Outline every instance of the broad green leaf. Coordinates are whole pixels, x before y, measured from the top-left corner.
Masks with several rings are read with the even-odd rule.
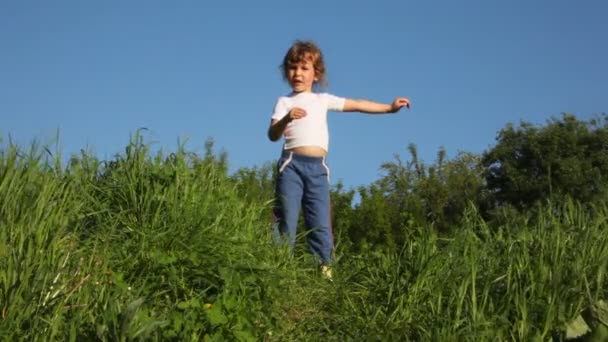
[[[591,331],[590,327],[587,324],[581,315],[578,315],[575,319],[571,321],[566,324],[566,339],[572,339],[580,337],[586,334]]]
[[[214,326],[224,324],[226,324],[228,321],[227,317],[222,313],[222,309],[220,304],[219,303],[217,304],[212,306],[212,308],[206,312],[207,317],[210,323]]]

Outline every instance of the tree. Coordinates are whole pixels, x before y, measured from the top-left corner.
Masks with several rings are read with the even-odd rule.
[[[445,233],[457,227],[463,216],[464,211],[469,205],[478,203],[484,191],[483,169],[480,162],[481,156],[461,151],[453,160],[446,159],[446,152],[443,148],[439,150],[435,164],[427,165],[418,159],[417,150],[414,144],[407,146],[412,159],[404,163],[401,157],[396,154],[395,161],[383,163],[381,167],[385,175],[369,186],[359,188],[360,202],[354,209],[353,218],[348,228],[350,240],[356,245],[362,244],[376,247],[380,246],[390,249],[402,245],[408,237],[414,227],[433,227],[438,231]]]
[[[574,115],[563,114],[561,120],[553,118],[543,127],[537,127],[527,122],[523,122],[516,129],[511,123],[498,133],[496,146],[484,153],[482,161],[488,188],[493,197],[494,205],[510,204],[521,210],[530,206],[540,200],[555,196],[569,196],[582,202],[589,202],[606,195],[608,176],[608,121],[605,115],[586,122],[578,120]]]

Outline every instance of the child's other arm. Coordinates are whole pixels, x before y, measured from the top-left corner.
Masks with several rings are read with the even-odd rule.
[[[302,118],[306,116],[306,111],[303,109],[295,107],[290,110],[283,118],[279,120],[275,119],[271,120],[271,123],[268,132],[268,136],[271,141],[276,141],[280,139],[286,127],[291,121]]]
[[[397,97],[391,104],[380,103],[372,101],[361,99],[345,99],[343,112],[359,112],[373,114],[395,113],[399,111],[402,107],[410,108],[410,103],[409,99],[401,97]]]

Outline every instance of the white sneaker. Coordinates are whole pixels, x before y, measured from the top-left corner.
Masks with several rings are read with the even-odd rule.
[[[326,265],[322,265],[320,268],[322,275],[327,279],[332,280],[332,271],[330,267],[331,266]]]

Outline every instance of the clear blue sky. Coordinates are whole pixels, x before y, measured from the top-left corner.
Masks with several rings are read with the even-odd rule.
[[[0,2],[0,136],[25,146],[34,139],[49,143],[59,128],[63,154],[68,155],[85,147],[104,159],[123,152],[130,135],[139,127],[147,127],[146,139],[165,149],[174,150],[178,140],[188,138],[188,150],[203,153],[205,139],[214,138],[216,148],[227,151],[231,168],[256,166],[276,159],[282,146],[265,138],[275,97],[290,91],[280,76],[278,67],[287,48],[296,39],[314,39],[325,52],[329,79],[328,91],[337,95],[388,102],[398,95],[411,98],[413,108],[396,115],[376,116],[330,113],[330,164],[333,184],[341,179],[348,187],[368,184],[379,177],[380,163],[393,160],[396,153],[408,160],[407,144],[415,143],[424,162],[433,162],[440,146],[444,146],[451,158],[459,151],[480,153],[495,144],[495,134],[509,122],[529,121],[541,124],[565,111],[586,119],[608,110],[608,2],[600,0],[476,1],[301,1],[4,1]]]

